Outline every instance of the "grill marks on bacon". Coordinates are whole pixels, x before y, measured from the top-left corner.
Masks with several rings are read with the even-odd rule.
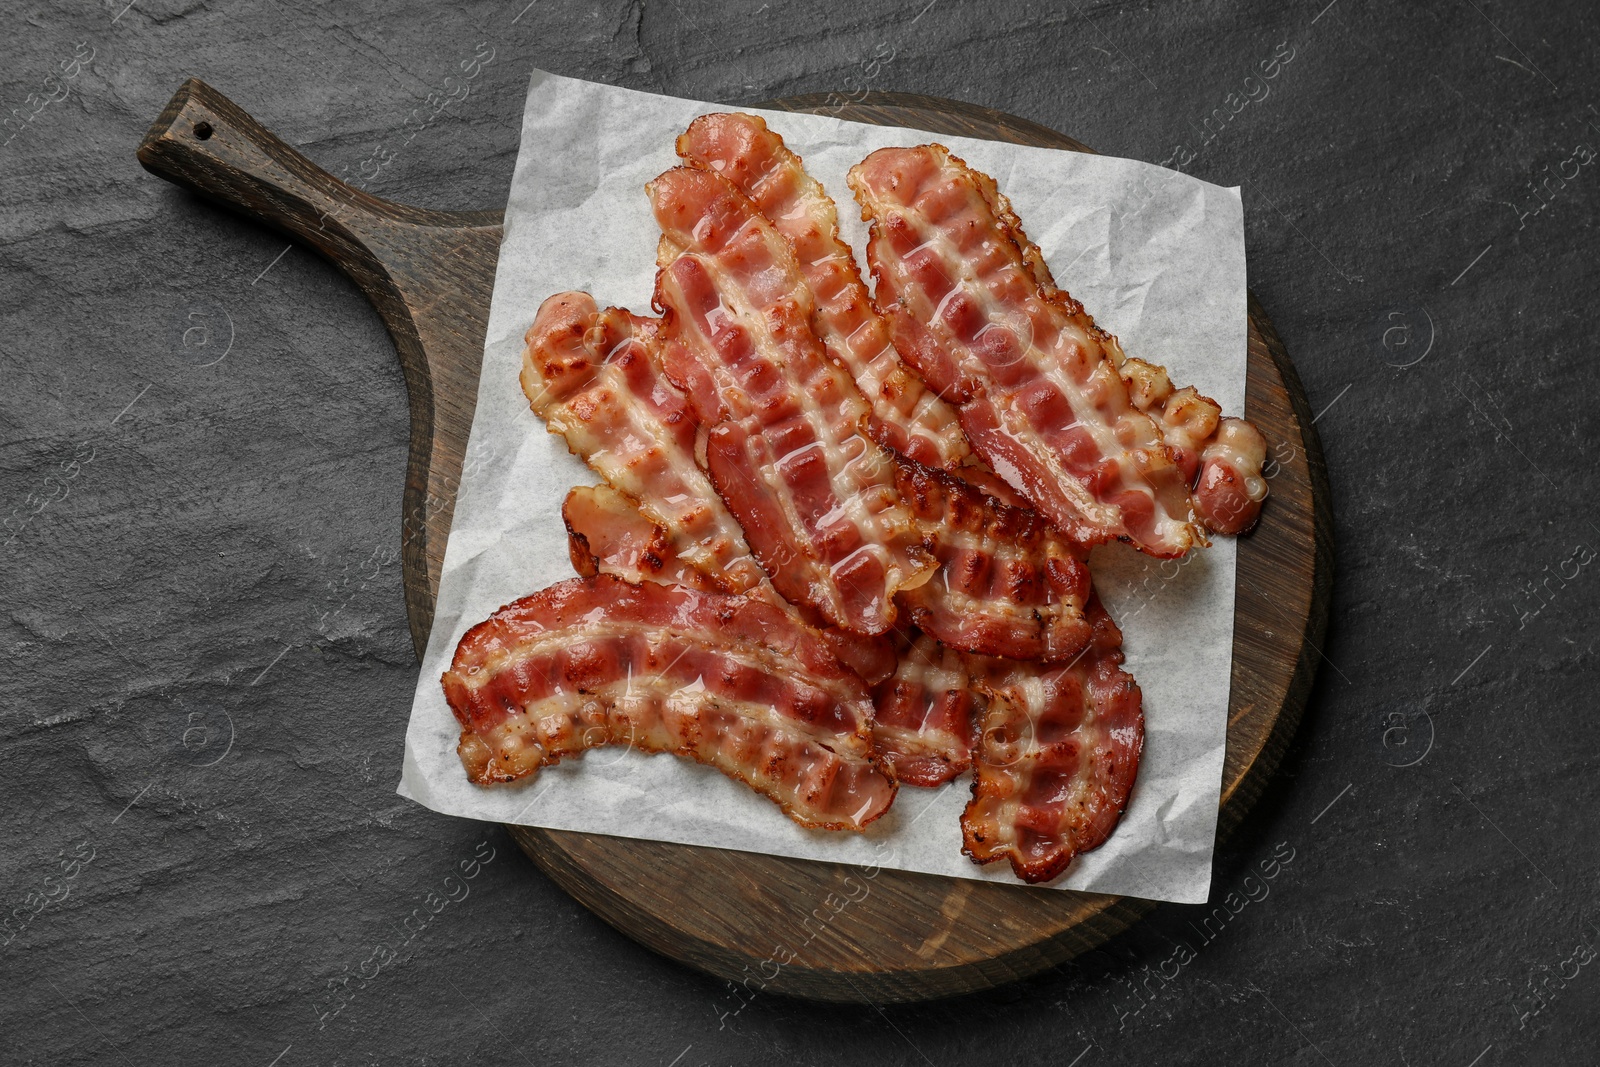
[[[601,575],[570,580],[506,606],[465,634],[441,683],[462,730],[458,751],[471,781],[481,784],[511,781],[595,747],[621,744],[649,752],[671,752],[715,767],[773,800],[797,823],[814,828],[859,830],[888,810],[897,788],[875,761],[871,743],[871,705],[864,685],[811,633],[778,608],[762,601]]]
[[[701,421],[710,428],[705,451],[712,480],[744,530],[747,540],[780,594],[813,609],[832,623],[867,635],[883,633],[895,621],[894,593],[926,581],[934,566],[894,491],[892,457],[864,435],[871,411],[847,375],[833,363],[811,328],[811,302],[786,243],[738,192],[717,175],[678,167],[647,186],[663,235],[655,303],[664,311],[665,372],[687,395]]]
[[[1066,666],[989,663],[981,682],[986,697],[973,754],[974,792],[961,818],[965,851],[978,864],[1007,859],[1018,877],[1029,882],[1049,881],[1063,873],[1076,855],[1099,846],[1110,836],[1127,804],[1139,765],[1144,733],[1141,692],[1131,676],[1122,670],[1121,632],[1097,600],[1091,598],[1087,611],[1095,635],[1081,657]]]
[[[839,358],[872,408],[871,432],[874,439],[928,466],[958,468],[970,453],[955,412],[902,363],[859,272],[852,250],[839,237],[836,205],[820,183],[805,171],[801,160],[760,117],[741,113],[718,113],[697,117],[677,142],[677,153],[691,166],[719,174],[745,195],[788,243],[815,301],[811,323],[829,351]]]
[[[849,182],[872,228],[868,255],[896,345],[929,384],[959,408],[962,425],[975,452],[1069,536],[1088,545],[1120,537],[1157,556],[1178,556],[1206,539],[1191,506],[1186,482],[1152,419],[1131,404],[1127,387],[1105,353],[1106,336],[1074,300],[1038,282],[1030,258],[1043,265],[1031,243],[1017,240],[1008,204],[997,213],[994,185],[938,145],[876,151],[850,172]]]
[[[601,311],[587,293],[567,292],[550,297],[542,304],[526,339],[521,384],[534,412],[614,489],[625,494],[670,540],[675,555],[721,591],[740,594],[764,584],[764,573],[751,555],[739,525],[725,508],[695,458],[697,422],[687,402],[661,374],[658,361],[659,323],[613,308]]]

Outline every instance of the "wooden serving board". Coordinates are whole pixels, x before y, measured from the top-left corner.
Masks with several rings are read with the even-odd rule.
[[[513,826],[513,838],[551,878],[611,925],[662,954],[739,984],[729,1010],[761,991],[832,1001],[911,1001],[975,991],[1031,975],[1099,944],[1149,911],[1150,902],[1107,895],[1057,891],[605,836]],[[224,96],[196,79],[181,86],[137,150],[146,169],[283,231],[328,257],[368,295],[394,338],[408,387],[412,430],[403,522],[404,588],[417,655],[426,645],[459,476],[472,419],[501,230],[502,213],[424,211],[380,199],[340,182],[275,137]],[[1272,325],[1251,296],[1246,414],[1264,432],[1277,465],[1260,525],[1240,543],[1231,698],[1220,819],[1223,835],[1238,826],[1287,747],[1313,679],[1327,618],[1332,571],[1330,497],[1319,444],[1297,375]],[[1082,152],[1086,147],[1046,127],[974,105],[902,94],[873,92],[795,97],[764,106]]]

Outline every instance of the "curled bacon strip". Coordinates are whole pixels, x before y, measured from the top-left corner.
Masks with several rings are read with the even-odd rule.
[[[962,425],[973,448],[997,473],[1037,506],[1060,530],[1084,544],[1124,538],[1156,556],[1179,556],[1204,539],[1181,472],[1154,421],[1132,404],[1125,384],[1104,350],[1108,338],[1066,293],[1040,283],[1034,270],[1043,263],[1034,247],[1016,235],[1014,217],[986,176],[980,176],[938,144],[906,149],[880,149],[850,171],[849,182],[873,230],[867,253],[898,350],[942,396],[958,405]]]
[[[1175,390],[1165,369],[1137,359],[1121,359],[1120,348],[1112,344],[1111,351],[1135,405],[1152,416],[1161,430],[1166,442],[1193,487],[1192,495],[1199,518],[1213,532],[1237,536],[1253,527],[1267,493],[1267,484],[1261,473],[1266,456],[1266,443],[1257,427],[1241,418],[1222,417],[1220,405],[1191,386]]]
[[[899,782],[931,787],[958,776],[970,767],[972,716],[980,698],[973,682],[968,664],[1001,662],[964,655],[923,634],[896,644],[885,639],[871,639],[832,628],[820,628],[817,635],[842,662],[856,671],[873,689],[875,743]],[[611,574],[633,583],[653,580],[716,592],[715,583],[677,557],[667,533],[641,514],[633,500],[605,486],[571,489],[563,507],[573,565],[580,575]],[[789,606],[773,597],[780,608]]]
[[[764,583],[764,575],[749,550],[737,522],[721,502],[695,458],[697,421],[683,397],[662,377],[654,349],[659,343],[659,323],[611,307],[601,312],[587,293],[568,292],[549,297],[542,305],[526,338],[521,384],[535,413],[610,485],[633,499],[644,513],[670,537],[677,555],[728,593],[743,593]]]
[[[1017,876],[1028,882],[1044,882],[1061,875],[1076,855],[1101,845],[1117,825],[1132,789],[1140,761],[1144,733],[1141,692],[1131,676],[1122,670],[1121,633],[1095,597],[1085,609],[1095,635],[1082,655],[1071,664],[1054,667],[991,661],[983,667],[981,686],[987,696],[974,753],[974,792],[962,816],[963,850],[978,864],[1007,858]]]
[[[545,302],[527,339],[523,387],[550,425],[615,488],[609,493],[586,487],[572,491],[563,509],[575,570],[584,575],[605,571],[629,580],[656,579],[713,591],[758,594],[787,608],[751,557],[739,527],[695,460],[696,416],[659,370],[658,324],[615,309],[600,311],[585,293],[566,293]],[[1003,509],[988,510],[987,502],[953,479],[930,473],[915,483],[901,476],[897,486],[915,506],[914,518],[940,535],[930,539],[934,557],[962,568],[953,588],[947,580],[907,608],[952,643],[997,654],[1071,656],[1080,646],[1082,588],[1072,581],[1071,560]],[[894,670],[892,643],[886,635],[849,637],[815,617],[806,617],[842,659],[872,684]]]
[[[874,439],[930,467],[953,468],[960,466],[970,452],[953,408],[937,396],[898,358],[885,323],[874,307],[851,250],[839,237],[836,205],[820,183],[806,172],[800,159],[760,117],[742,113],[713,113],[696,118],[677,142],[677,152],[689,165],[720,174],[745,196],[788,242],[816,302],[811,321],[823,343],[840,359],[873,409],[871,428]]]
[[[656,581],[708,591],[720,591],[718,579],[688,564],[679,556],[669,534],[642,514],[635,501],[608,487],[573,487],[562,507],[569,538],[569,555],[578,574],[587,577],[603,572],[630,582]],[[825,626],[816,628],[820,638],[842,663],[856,671],[868,685],[874,685],[894,673],[896,662],[894,643],[887,637],[870,638]],[[798,611],[778,597],[766,582],[748,591],[801,619]]]
[[[875,713],[873,734],[876,747],[901,784],[932,787],[953,779],[970,768],[976,717],[983,701],[972,682],[966,658],[924,634],[905,644],[893,675],[872,688]]]
[[[793,819],[806,827],[859,830],[888,810],[897,786],[879,767],[871,747],[872,708],[865,687],[815,636],[781,610],[763,601],[601,576],[568,580],[505,607],[465,634],[441,683],[462,730],[458,751],[471,780],[480,784],[511,781],[594,747],[615,744],[685,756],[717,768],[775,801]]]
[[[1212,532],[1230,535],[1245,533],[1255,524],[1269,488],[1261,474],[1266,455],[1266,442],[1257,427],[1242,418],[1222,417],[1220,405],[1191,386],[1174,389],[1165,368],[1125,356],[1115,338],[1108,335],[1107,353],[1127,386],[1134,406],[1152,417],[1191,489],[1191,495],[1198,518]]]

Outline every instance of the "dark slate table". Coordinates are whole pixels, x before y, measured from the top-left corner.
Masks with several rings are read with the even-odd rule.
[[[1467,0],[1416,10],[1345,0],[1277,4],[713,3],[418,3],[56,0],[8,7],[0,63],[6,119],[0,152],[0,617],[4,822],[0,845],[0,1060],[22,1064],[957,1064],[989,1058],[1066,1067],[1157,1063],[1495,1066],[1589,1061],[1600,1044],[1596,674],[1596,305],[1600,126],[1596,8]],[[879,1010],[733,997],[727,987],[652,955],[592,917],[541,875],[500,829],[434,815],[394,795],[415,671],[396,562],[408,415],[400,371],[380,321],[349,283],[313,255],[142,172],[133,155],[141,135],[185,75],[206,78],[320,163],[387,196],[444,209],[502,205],[530,67],[733,104],[830,89],[884,88],[943,95],[1001,108],[1061,129],[1098,148],[1244,187],[1251,284],[1287,341],[1319,418],[1334,494],[1338,558],[1332,628],[1305,723],[1269,793],[1217,859],[1211,908],[1170,906],[1100,950],[1023,985],[953,1003]],[[409,140],[403,122],[469,58],[493,50],[469,92]]]

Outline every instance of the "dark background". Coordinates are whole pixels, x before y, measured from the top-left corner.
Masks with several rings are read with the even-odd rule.
[[[0,947],[0,1060],[30,1064],[939,1064],[1376,1064],[1482,1066],[1586,1061],[1600,1043],[1596,745],[1595,329],[1600,123],[1595,6],[1466,0],[1419,9],[1354,0],[1243,4],[718,3],[399,3],[92,0],[5,6],[0,54],[6,144],[0,151],[0,796],[0,914],[14,917]],[[764,995],[730,1020],[726,987],[647,952],[589,915],[540,874],[499,828],[437,816],[394,795],[415,672],[397,565],[408,410],[392,343],[356,289],[309,252],[143,172],[136,143],[185,76],[202,76],[320,164],[388,197],[442,209],[501,207],[513,168],[527,74],[533,68],[736,105],[799,92],[882,87],[993,105],[1062,130],[1097,148],[1243,187],[1251,282],[1300,369],[1326,450],[1337,530],[1336,591],[1324,665],[1294,746],[1265,798],[1218,856],[1212,894],[1256,897],[1207,944],[1195,933],[1204,909],[1170,906],[1101,950],[1017,987],[946,1004],[898,1008],[818,1007]],[[464,859],[493,858],[366,989],[339,988]],[[470,92],[404,146],[402,122],[484,45],[494,53]],[[1265,84],[1258,65],[1293,51]]]

